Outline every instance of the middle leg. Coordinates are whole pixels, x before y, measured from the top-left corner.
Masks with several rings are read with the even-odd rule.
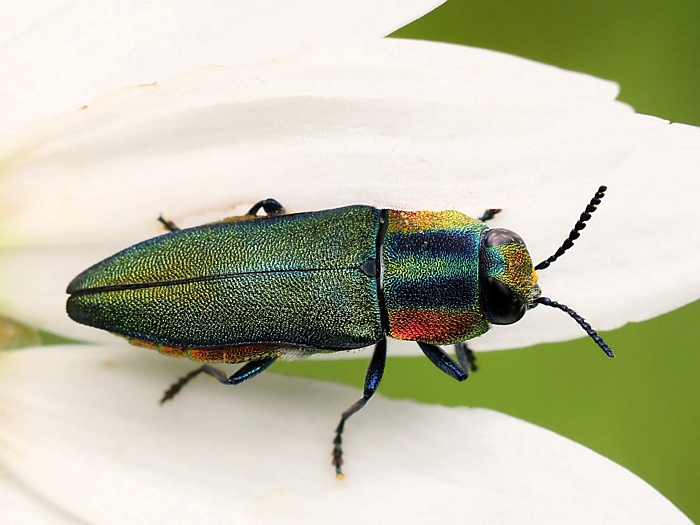
[[[332,454],[333,458],[332,464],[335,466],[337,478],[343,478],[341,466],[343,462],[342,457],[342,435],[346,420],[361,409],[373,395],[376,391],[382,378],[385,366],[386,358],[386,338],[384,337],[376,344],[375,349],[366,374],[363,397],[354,404],[342,414],[341,419],[336,429],[336,435],[333,442],[334,446]]]

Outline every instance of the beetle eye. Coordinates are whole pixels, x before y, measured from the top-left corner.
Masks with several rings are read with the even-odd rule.
[[[485,247],[491,247],[507,243],[516,243],[525,246],[523,239],[513,231],[502,228],[494,228],[486,231],[484,235],[483,241],[482,241]]]
[[[501,325],[506,325],[515,323],[523,317],[527,309],[526,301],[516,294],[500,281],[492,277],[487,277],[482,281],[481,288],[482,306],[489,321],[494,324]]]

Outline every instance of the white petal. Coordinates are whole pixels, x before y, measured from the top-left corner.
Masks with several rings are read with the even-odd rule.
[[[117,344],[119,339],[108,333],[71,322],[68,318],[65,309],[67,283],[79,272],[78,268],[85,268],[117,251],[116,246],[84,246],[79,248],[53,247],[0,250],[0,311],[15,319],[19,319],[31,327],[57,333],[70,338]],[[5,344],[0,336],[0,349],[10,346],[26,346]]]
[[[47,502],[21,484],[0,467],[0,523],[15,525],[78,525],[81,521],[71,517],[62,510]]]
[[[161,0],[79,0],[46,17],[3,45],[0,67],[0,139],[41,117],[54,116],[90,103],[97,97],[112,90],[132,85],[145,84],[180,74],[195,67],[212,64],[233,65],[258,62],[288,56],[309,42],[343,44],[381,37],[424,14],[440,4],[441,0],[366,0],[347,2],[328,0],[310,0],[291,2],[272,0],[237,1],[223,0],[202,2],[183,0],[176,2]]]
[[[0,150],[4,172],[0,178],[0,242],[7,246],[105,242],[95,253],[110,253],[105,245],[123,247],[161,232],[155,219],[161,211],[181,225],[193,225],[243,208],[271,195],[296,212],[359,202],[399,208],[437,209],[454,208],[474,216],[487,207],[505,208],[492,224],[513,229],[524,237],[535,259],[544,259],[557,248],[600,183],[609,185],[609,194],[572,252],[540,275],[544,293],[573,307],[598,329],[610,329],[666,312],[700,297],[700,238],[687,235],[684,226],[698,223],[700,210],[693,202],[700,180],[694,175],[700,162],[700,130],[638,115],[614,100],[616,85],[498,53],[442,44],[385,40],[359,50],[332,54],[309,49],[290,59],[251,67],[202,69],[174,80],[118,92],[95,102],[91,107],[33,127]],[[0,254],[0,306],[5,314],[62,333],[77,333],[60,308],[37,310],[38,301],[62,304],[67,277],[85,268],[85,256],[53,258],[53,252],[5,253]],[[514,326],[497,327],[474,343],[475,349],[507,348],[582,336],[580,328],[562,312],[539,307]],[[63,281],[43,287],[60,266]]]
[[[142,350],[86,347],[33,350],[3,354],[0,369],[0,409],[2,414],[0,459],[16,476],[52,502],[91,523],[248,523],[327,523],[331,516],[336,523],[366,523],[377,519],[408,522],[475,523],[690,523],[674,506],[643,481],[592,451],[533,425],[488,410],[429,406],[375,397],[364,410],[349,421],[345,433],[346,480],[336,481],[329,459],[330,441],[340,412],[361,395],[358,389],[268,374],[236,388],[224,388],[209,381],[195,380],[172,404],[158,407],[157,400],[165,386],[191,367]]]
[[[0,46],[27,30],[33,25],[50,16],[64,7],[69,4],[72,0],[32,0],[23,2],[13,2],[7,1],[3,3],[0,13]]]

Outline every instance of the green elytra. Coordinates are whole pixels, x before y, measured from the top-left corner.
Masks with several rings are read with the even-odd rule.
[[[153,347],[164,353],[206,362],[249,362],[230,377],[207,363],[168,389],[162,401],[170,399],[191,379],[203,371],[225,384],[237,384],[264,371],[278,357],[347,350],[376,344],[362,399],[343,414],[334,441],[334,464],[340,477],[342,460],[341,437],[345,421],[366,403],[378,386],[384,369],[387,336],[417,341],[426,356],[445,373],[463,382],[475,360],[464,342],[487,331],[490,323],[511,324],[537,303],[558,307],[571,315],[607,353],[609,348],[581,318],[564,306],[541,297],[530,255],[518,235],[503,229],[489,230],[483,222],[456,212],[407,212],[360,206],[286,215],[280,204],[271,199],[256,204],[246,216],[184,230],[160,218],[171,233],[132,246],[82,272],[68,286],[67,312],[73,320],[127,337],[133,343]],[[455,344],[459,362],[454,362],[437,344]],[[256,215],[261,207],[268,213],[264,218]],[[490,210],[481,219],[486,220],[498,211]]]
[[[362,264],[375,258],[379,210],[364,205],[332,210],[217,223],[173,232],[135,245],[93,266],[75,278],[69,286],[68,313],[74,320],[132,338],[164,345],[197,348],[212,348],[261,343],[279,343],[294,347],[345,350],[373,345],[383,336],[375,278],[361,271]]]

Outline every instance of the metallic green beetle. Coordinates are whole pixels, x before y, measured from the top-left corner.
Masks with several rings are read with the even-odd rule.
[[[226,384],[237,384],[260,373],[279,358],[348,350],[376,345],[366,378],[363,398],[343,413],[334,440],[333,462],[338,476],[342,476],[342,434],[346,420],[365,405],[380,383],[386,359],[386,337],[416,341],[427,357],[441,370],[461,382],[467,378],[475,360],[465,341],[485,333],[491,324],[513,324],[538,303],[556,307],[571,315],[610,357],[613,352],[580,316],[564,305],[541,296],[535,271],[546,267],[571,247],[607,189],[601,187],[560,249],[555,254],[535,267],[521,237],[507,229],[489,229],[484,222],[501,210],[488,210],[478,221],[455,211],[409,212],[358,205],[307,213],[287,214],[279,203],[271,198],[257,203],[246,216],[182,230],[160,217],[170,232],[126,249],[80,273],[68,286],[67,313],[74,321],[125,336],[131,343],[202,362],[247,363],[230,377],[207,363],[179,380],[165,394],[161,402],[171,399],[190,379],[203,372]],[[457,362],[436,345],[450,344],[456,345]]]

